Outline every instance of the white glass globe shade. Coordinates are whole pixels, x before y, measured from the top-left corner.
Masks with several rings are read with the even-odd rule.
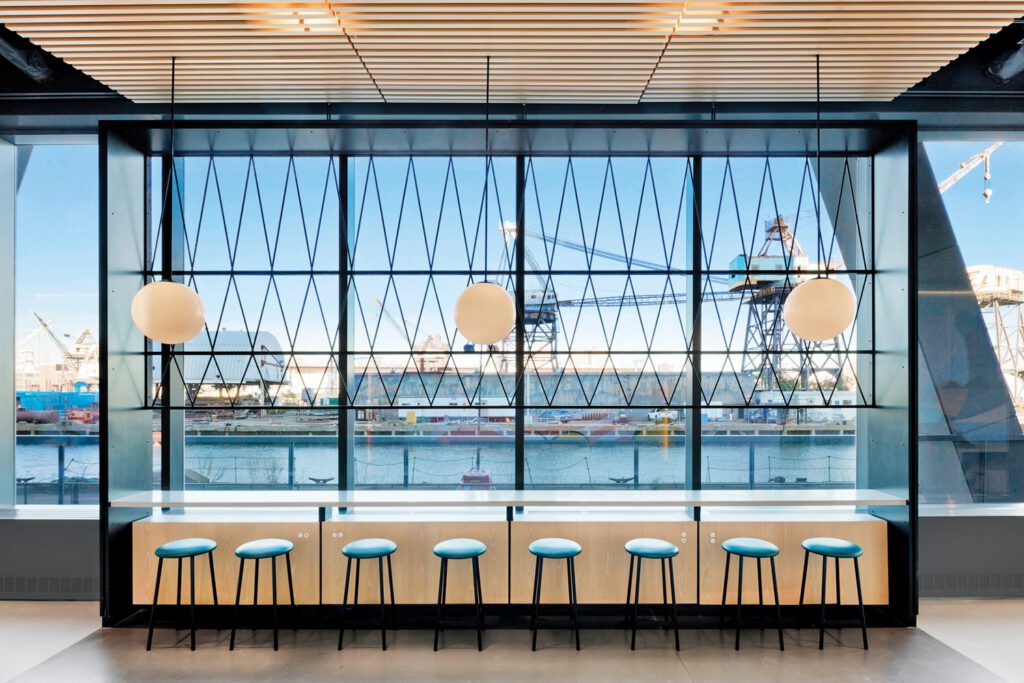
[[[202,300],[194,290],[182,284],[169,281],[157,281],[145,285],[133,298],[131,309],[132,320],[145,336],[161,344],[181,344],[195,337],[202,329],[205,323],[205,314]]]
[[[790,292],[784,304],[783,315],[786,324],[795,336],[805,341],[820,342],[836,338],[851,325],[854,319],[856,304],[853,292],[844,284],[834,279],[818,277],[801,283]]]
[[[496,283],[484,282],[474,284],[466,288],[458,297],[455,304],[455,323],[462,335],[472,342],[483,345],[495,344],[505,338],[514,326],[516,317],[514,301],[507,291]]]

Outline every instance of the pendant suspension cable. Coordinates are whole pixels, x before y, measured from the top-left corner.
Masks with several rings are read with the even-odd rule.
[[[176,101],[176,56],[171,56],[171,85],[170,108],[170,172],[168,176],[171,190],[170,194],[164,196],[173,203],[177,196],[178,188],[174,156],[175,148],[175,123],[176,113],[175,109]],[[173,280],[173,278],[165,272],[162,277],[166,280]]]
[[[821,185],[821,91],[820,68],[820,53],[816,58],[816,177],[816,191],[815,195],[817,226],[816,244],[818,277],[822,277],[822,263],[823,249],[821,229],[822,196]]]
[[[176,86],[176,56],[171,56],[171,88],[170,111],[170,141],[172,164],[173,164],[174,143],[175,129],[175,108]]]
[[[489,187],[491,167],[491,157],[489,145],[490,96],[490,55],[486,55],[485,107],[485,171],[483,200],[484,204],[484,282],[488,282],[488,242],[489,220]]]

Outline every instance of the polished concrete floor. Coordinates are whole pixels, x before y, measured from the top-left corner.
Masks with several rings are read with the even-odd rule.
[[[442,652],[432,652],[430,631],[403,631],[391,636],[387,653],[379,650],[379,632],[359,631],[341,654],[336,651],[336,631],[281,631],[281,650],[271,651],[269,633],[240,632],[237,651],[227,651],[227,632],[200,631],[198,651],[187,650],[188,631],[158,630],[152,653],[144,651],[144,629],[96,629],[95,603],[0,603],[1,680],[77,683],[96,681],[318,681],[340,679],[350,681],[587,681],[824,681],[828,683],[851,681],[951,682],[1024,681],[1024,601],[963,601],[923,601],[920,629],[871,629],[871,651],[860,650],[860,633],[855,628],[829,632],[825,652],[818,651],[815,630],[787,630],[787,651],[778,652],[774,631],[745,631],[741,652],[732,650],[732,631],[682,631],[682,652],[674,652],[669,635],[654,631],[641,632],[636,652],[629,651],[625,634],[618,631],[584,631],[581,653],[572,649],[567,631],[541,631],[538,652],[530,652],[528,632],[491,630],[485,634],[485,651],[477,653],[473,632],[448,632]]]

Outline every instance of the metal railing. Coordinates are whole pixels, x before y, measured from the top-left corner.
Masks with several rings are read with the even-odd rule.
[[[256,435],[186,436],[186,488],[196,489],[296,490],[337,486],[337,436]],[[762,489],[767,488],[852,488],[855,484],[854,436],[817,436],[702,435],[702,488]],[[643,436],[590,443],[529,441],[525,456],[526,485],[531,488],[686,488],[685,437]],[[382,443],[373,436],[356,436],[354,460],[357,488],[511,488],[514,480],[514,451],[511,441],[475,440],[472,436],[441,441],[427,437],[405,444],[391,438]],[[96,503],[98,498],[98,440],[96,436],[50,435],[17,437],[19,446],[52,446],[53,475],[18,476],[19,503]],[[76,449],[91,448],[95,458],[73,457]],[[158,461],[154,460],[154,486],[159,487]]]

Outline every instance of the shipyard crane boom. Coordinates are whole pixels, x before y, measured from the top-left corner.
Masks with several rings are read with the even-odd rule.
[[[990,157],[997,149],[1003,145],[1003,141],[997,141],[984,150],[963,161],[955,172],[937,185],[941,195],[948,190],[983,162],[986,166],[984,175],[985,185],[983,195],[987,203],[991,199],[992,191],[988,184],[991,177],[990,162]]]
[[[32,315],[40,326],[47,334],[56,346],[63,356],[65,364],[69,364],[69,361],[75,361],[81,359],[76,359],[74,354],[68,347],[61,338],[43,318],[37,313],[33,312]]]
[[[641,306],[665,304],[676,304],[685,303],[687,299],[686,293],[667,293],[665,294],[647,294],[616,296],[592,297],[573,300],[561,300],[557,302],[560,307],[627,306]],[[742,291],[732,291],[726,292],[716,291],[704,296],[705,300],[713,298],[720,301],[729,300],[738,300],[750,296]]]
[[[96,361],[98,349],[90,330],[84,330],[75,341],[73,348],[70,348],[63,338],[54,331],[51,326],[37,313],[33,312],[33,316],[41,328],[55,345],[62,356],[62,375],[61,382],[62,386],[78,379],[84,367]]]

